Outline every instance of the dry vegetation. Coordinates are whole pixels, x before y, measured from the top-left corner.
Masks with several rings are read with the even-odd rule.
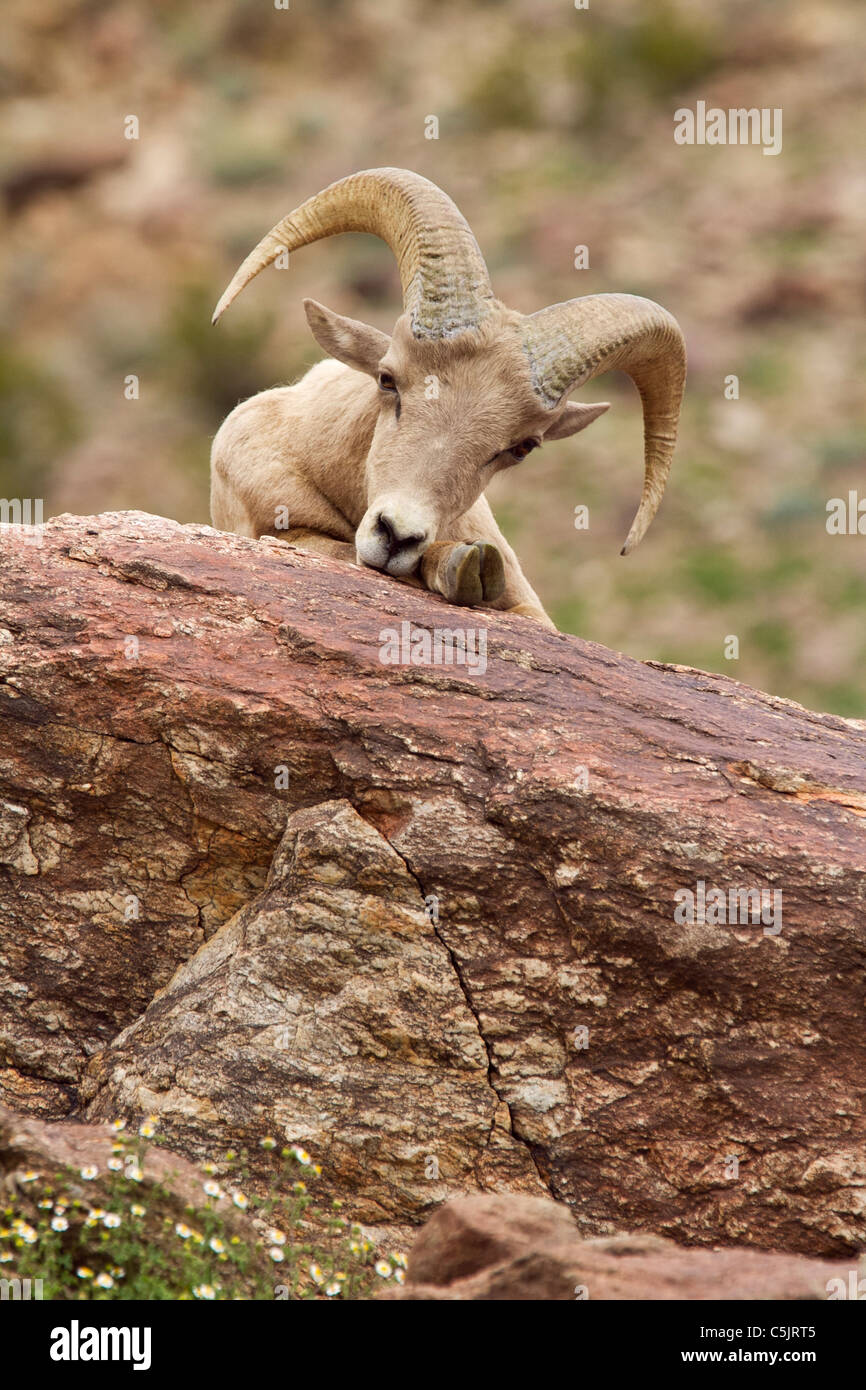
[[[862,716],[866,702],[866,537],[827,535],[826,500],[866,486],[864,397],[866,278],[862,5],[853,0],[593,1],[585,12],[564,1],[293,0],[287,11],[266,0],[119,0],[6,0],[0,77],[4,227],[0,308],[0,493],[45,498],[45,514],[137,507],[186,520],[206,518],[208,442],[224,413],[244,394],[293,377],[319,356],[299,308],[304,293],[388,328],[398,309],[397,276],[386,248],[360,236],[309,248],[251,291],[216,331],[208,314],[237,261],[282,213],[336,177],[371,164],[408,165],[445,186],[472,222],[502,298],[524,310],[580,294],[622,289],[656,297],[681,319],[692,354],[682,439],[666,503],[645,544],[627,561],[617,555],[640,488],[640,413],[624,378],[592,384],[588,399],[612,398],[616,408],[584,435],[544,451],[494,485],[493,504],[543,599],[562,627],[636,655],[710,667],[825,709]],[[679,147],[673,141],[673,110],[702,98],[715,105],[784,108],[784,153],[769,159],[756,147]],[[123,118],[138,114],[142,138],[124,141]],[[573,529],[574,506],[590,505],[590,530]],[[589,245],[590,269],[573,269],[573,247]],[[141,399],[124,400],[126,374],[140,376]],[[739,375],[740,401],[724,400],[724,378]],[[726,635],[739,635],[740,661],[724,660]],[[425,140],[425,116],[439,116],[439,140]]]

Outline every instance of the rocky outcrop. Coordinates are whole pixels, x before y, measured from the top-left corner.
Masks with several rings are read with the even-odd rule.
[[[154,1111],[168,1120],[174,1139],[202,1153],[220,1131],[252,1146],[264,1132],[289,1134],[325,1158],[327,1181],[338,1191],[351,1191],[357,1219],[370,1222],[415,1216],[459,1188],[500,1186],[544,1192],[527,1147],[512,1134],[508,1110],[496,1093],[482,1036],[445,947],[427,916],[418,886],[389,842],[344,800],[302,810],[291,815],[263,891],[201,947],[137,1021],[92,1061],[84,1093],[99,1089],[90,1114],[111,1115]]]
[[[860,1274],[852,1261],[838,1263],[741,1249],[717,1251],[678,1248],[672,1241],[641,1235],[582,1240],[568,1207],[535,1198],[493,1195],[458,1198],[439,1209],[429,1220],[411,1247],[406,1285],[389,1289],[379,1297],[389,1301],[661,1301],[760,1301],[773,1300],[822,1301],[831,1296],[845,1298]]]
[[[372,573],[270,544],[132,513],[54,520],[33,538],[4,535],[0,557],[0,992],[0,1087],[11,1105],[44,1116],[154,1111],[171,1142],[192,1156],[276,1130],[316,1151],[364,1220],[416,1221],[449,1194],[490,1189],[548,1193],[569,1205],[584,1237],[637,1229],[709,1246],[723,1241],[820,1255],[846,1255],[866,1240],[864,1035],[866,727],[754,692],[722,676],[640,663],[514,617],[461,609]],[[683,898],[712,890],[765,890],[765,921],[683,918]],[[432,665],[423,634],[466,625],[484,635],[486,663]]]

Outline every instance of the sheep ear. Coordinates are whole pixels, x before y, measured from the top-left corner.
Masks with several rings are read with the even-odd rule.
[[[389,336],[375,328],[350,318],[339,315],[312,299],[305,299],[303,303],[308,323],[315,339],[328,354],[350,367],[374,376],[378,374],[378,364],[389,348],[391,340]]]
[[[582,430],[609,409],[609,403],[588,404],[569,402],[564,412],[543,435],[544,442],[568,437]]]

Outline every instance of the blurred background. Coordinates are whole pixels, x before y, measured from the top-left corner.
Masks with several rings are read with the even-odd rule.
[[[863,0],[593,0],[585,11],[563,0],[290,0],[290,9],[255,0],[4,0],[0,54],[0,495],[45,498],[45,516],[137,507],[184,521],[207,520],[209,443],[223,416],[245,395],[293,379],[320,357],[300,309],[304,294],[389,331],[401,305],[396,269],[388,249],[371,237],[341,237],[297,252],[288,271],[268,271],[213,330],[209,313],[238,262],[281,215],[331,181],[365,166],[407,165],[444,186],[473,225],[500,298],[524,312],[576,295],[624,290],[656,298],[677,315],[689,342],[690,372],[678,452],[663,508],[640,549],[626,560],[618,555],[641,489],[640,403],[629,380],[614,373],[584,388],[579,399],[611,399],[613,410],[577,438],[549,446],[494,482],[490,500],[530,579],[561,628],[638,656],[713,669],[823,710],[866,717],[866,536],[827,534],[827,501],[855,490],[866,501],[866,195]],[[718,107],[783,107],[783,153],[769,158],[756,146],[677,146],[672,113],[699,100]],[[574,529],[575,506],[589,507],[589,530]],[[574,269],[575,246],[589,247],[589,268]],[[139,140],[124,139],[126,116],[138,116]],[[725,399],[725,378],[739,378],[739,400]],[[725,659],[727,637],[739,638],[739,660]],[[128,376],[139,377],[139,399],[125,398]],[[425,138],[426,117],[438,117],[438,140]]]

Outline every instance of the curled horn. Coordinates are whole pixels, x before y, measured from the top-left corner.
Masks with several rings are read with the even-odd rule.
[[[212,319],[215,323],[243,288],[281,253],[339,233],[354,231],[374,234],[389,244],[398,262],[405,311],[409,313],[415,337],[443,338],[480,325],[495,301],[484,261],[470,228],[451,199],[435,185],[419,175],[402,169],[382,168],[360,172],[332,184],[277,223],[240,266],[218,304]]]
[[[554,408],[570,390],[615,367],[629,374],[641,395],[644,423],[645,466],[642,498],[621,554],[629,554],[642,539],[658,509],[670,469],[675,442],[686,371],[685,345],[681,330],[672,315],[653,301],[625,294],[599,294],[552,305],[523,319],[523,345],[529,359],[534,388],[546,405]]]

